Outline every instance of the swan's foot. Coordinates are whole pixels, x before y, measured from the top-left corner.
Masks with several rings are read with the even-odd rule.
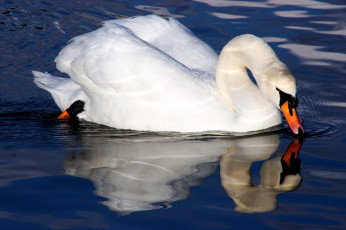
[[[78,114],[84,111],[84,107],[85,103],[83,101],[79,100],[78,100],[73,103],[72,103],[70,107],[65,110],[64,112],[59,115],[58,119],[70,120],[68,119],[72,118],[76,118]]]

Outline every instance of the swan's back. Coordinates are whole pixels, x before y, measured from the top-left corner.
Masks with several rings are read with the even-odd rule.
[[[131,19],[112,20],[105,22],[105,28],[112,28],[117,25],[119,25],[129,29],[138,37],[143,40],[156,47],[186,66],[191,69],[196,69],[214,74],[218,57],[214,50],[207,44],[196,37],[191,31],[176,20],[171,18],[167,19],[153,15],[150,16],[129,18]]]
[[[130,43],[140,43],[139,46],[146,45],[156,48],[187,67],[194,70],[215,74],[218,55],[209,45],[199,39],[187,28],[174,19],[171,18],[167,20],[163,18],[153,15],[148,16],[140,16],[127,19],[121,19],[105,21],[103,27],[90,33],[75,37],[68,46],[66,46],[55,60],[60,71],[64,72],[73,66],[61,67],[66,63],[79,57],[83,52],[86,45],[94,45],[100,48],[99,43],[103,42],[103,48],[107,48],[107,41],[102,41],[102,38],[106,39],[108,35],[121,40],[117,42],[118,47],[117,51],[125,48],[124,52],[135,51],[133,46],[131,47]],[[103,53],[107,53],[106,49]],[[146,44],[141,43],[146,42]]]

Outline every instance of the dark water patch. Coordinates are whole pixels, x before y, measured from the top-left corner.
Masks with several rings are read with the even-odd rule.
[[[320,122],[309,122],[305,127],[305,136],[306,138],[325,137],[330,137],[338,133],[339,133],[341,127],[339,124],[335,124]]]

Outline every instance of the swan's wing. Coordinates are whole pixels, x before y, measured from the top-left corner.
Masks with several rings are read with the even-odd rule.
[[[61,51],[56,59],[57,67],[60,71],[67,73],[77,84],[81,85],[83,89],[90,98],[101,93],[103,94],[108,93],[114,96],[126,95],[126,98],[136,97],[143,101],[147,100],[151,102],[162,103],[166,103],[170,101],[176,103],[185,102],[192,94],[195,99],[200,98],[198,101],[204,101],[200,94],[203,87],[200,86],[201,82],[194,78],[191,70],[170,56],[148,43],[139,38],[130,29],[114,24],[111,26],[105,26],[95,31],[76,37]]]
[[[200,124],[219,113],[220,108],[226,120],[229,113],[225,109],[216,92],[213,75],[206,74],[205,78],[197,77],[194,71],[161,50],[140,38],[129,29],[114,23],[111,27],[105,26],[95,31],[76,37],[61,51],[56,59],[57,68],[62,72],[66,73],[80,86],[91,101],[85,105],[85,112],[88,120],[117,128],[143,130],[174,130],[181,131],[185,130],[194,124],[200,129],[205,130]],[[208,126],[215,127],[209,121]],[[217,130],[223,130],[217,126]]]
[[[187,28],[176,20],[171,18],[167,20],[161,17],[154,15],[150,15],[146,16],[140,16],[127,19],[113,20],[105,22],[105,27],[112,28],[115,24],[120,25],[131,30],[136,36],[156,47],[183,64],[192,69],[195,69],[206,72],[215,73],[215,71],[217,60],[217,54],[211,47],[197,37]]]
[[[44,73],[36,71],[32,71],[34,77],[34,81],[37,86],[48,91],[52,96],[55,102],[62,111],[63,111],[71,105],[71,103],[77,100],[81,100],[85,101],[87,100],[86,96],[82,90],[80,86],[73,82],[73,80],[69,78],[62,78],[53,76],[48,73]]]

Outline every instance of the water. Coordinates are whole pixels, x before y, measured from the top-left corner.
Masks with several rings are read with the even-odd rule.
[[[0,229],[249,229],[346,229],[346,191],[345,112],[346,32],[345,15],[346,5],[342,0],[320,1],[311,0],[289,1],[270,0],[266,1],[226,1],[222,0],[170,1],[103,1],[1,1],[0,6],[0,181]],[[32,81],[31,70],[47,71],[56,75],[60,74],[55,68],[53,60],[63,46],[73,37],[98,28],[101,22],[106,20],[150,13],[175,17],[219,52],[228,40],[239,34],[252,33],[265,39],[274,49],[282,61],[286,63],[297,78],[300,103],[298,111],[303,120],[307,135],[296,159],[293,155],[295,170],[285,177],[284,183],[280,184],[282,164],[280,160],[294,139],[286,127],[280,131],[263,135],[239,138],[216,135],[191,136],[166,133],[162,134],[122,131],[84,122],[74,123],[55,120],[58,110],[48,93],[36,87]]]

